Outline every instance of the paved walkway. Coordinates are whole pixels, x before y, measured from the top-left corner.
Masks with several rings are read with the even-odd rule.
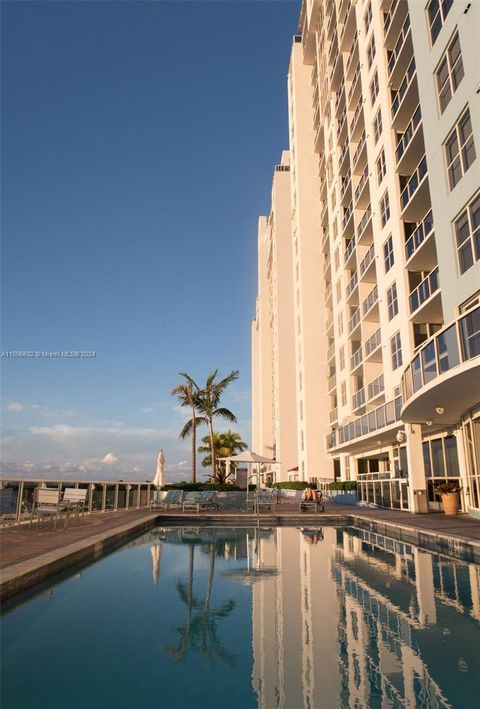
[[[1,529],[1,543],[0,568],[4,568],[74,544],[101,535],[113,534],[117,528],[136,521],[141,522],[160,516],[164,519],[175,518],[176,524],[180,517],[187,525],[199,518],[196,513],[182,513],[178,511],[165,512],[146,510],[127,510],[86,515],[79,524],[70,523],[66,530],[61,522],[55,531],[51,525],[29,527],[24,525]],[[281,521],[296,524],[300,518],[311,521],[313,517],[320,526],[326,514],[330,519],[337,517],[354,516],[440,535],[480,544],[480,522],[465,515],[446,517],[443,513],[422,515],[392,510],[372,509],[347,505],[327,504],[325,512],[315,515],[298,512],[298,503],[282,501],[279,505],[274,506],[273,511],[261,514],[262,523]],[[253,522],[256,518],[250,513],[228,510],[216,512],[209,512],[208,517],[213,520],[235,516],[245,521],[250,518]]]

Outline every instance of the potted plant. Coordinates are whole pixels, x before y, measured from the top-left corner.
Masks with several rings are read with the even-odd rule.
[[[441,497],[445,515],[454,515],[458,514],[459,506],[459,493],[461,488],[457,481],[450,481],[448,480],[437,485],[435,488],[436,493]]]

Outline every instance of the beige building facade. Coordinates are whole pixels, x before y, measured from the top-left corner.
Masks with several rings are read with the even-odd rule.
[[[259,286],[257,314],[270,306],[270,333],[252,326],[254,446],[265,428],[270,432],[267,444],[274,452],[282,430],[280,411],[293,403],[296,413],[296,462],[281,471],[282,478],[357,480],[360,499],[378,505],[419,512],[441,509],[435,486],[446,479],[460,481],[462,510],[480,515],[480,172],[479,49],[476,34],[480,21],[480,3],[445,0],[306,0],[302,6],[298,35],[294,37],[288,78],[290,214],[289,229],[293,322],[289,336],[291,371],[283,370],[284,380],[290,383],[288,400],[280,401],[281,381],[272,373],[282,345],[262,344],[275,336],[273,323],[281,317],[279,301],[263,302],[272,276],[266,270],[265,254],[259,249]],[[268,384],[261,371],[270,370]]]

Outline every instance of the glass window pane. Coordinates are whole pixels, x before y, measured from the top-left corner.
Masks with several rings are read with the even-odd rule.
[[[412,376],[413,386],[414,392],[418,391],[422,384],[422,379],[420,358],[418,354],[412,362]]]
[[[435,439],[431,441],[432,461],[433,477],[440,477],[445,476],[445,470],[444,465],[443,452],[442,439]]]
[[[423,452],[424,468],[426,477],[432,477],[432,472],[430,456],[430,451],[429,442],[427,441],[422,444]]]
[[[455,222],[457,245],[460,246],[469,236],[470,231],[467,211],[460,216],[460,218]]]
[[[435,354],[435,344],[432,340],[422,351],[423,371],[424,378],[424,382],[427,383],[433,379],[437,376],[437,368]]]
[[[456,331],[455,325],[446,330],[436,338],[438,351],[440,374],[458,365],[460,361]]]
[[[460,475],[459,466],[457,446],[457,441],[455,436],[449,436],[444,439],[445,447],[445,453],[447,472],[447,476],[456,477]]]

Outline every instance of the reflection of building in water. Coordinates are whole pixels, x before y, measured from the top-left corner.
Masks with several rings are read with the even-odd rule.
[[[152,567],[153,579],[156,584],[159,580],[160,572],[160,561],[163,545],[161,544],[155,544],[150,549],[152,560]]]
[[[478,566],[420,550],[412,545],[365,530],[342,531],[326,527],[323,540],[313,545],[296,529],[277,529],[275,534],[259,541],[253,562],[277,567],[278,575],[264,577],[252,586],[254,663],[252,677],[259,709],[296,709],[367,708],[376,706],[407,707],[452,707],[471,706],[466,699],[478,695],[478,622],[480,618],[480,571]]]
[[[415,547],[368,532],[357,530],[355,536],[345,533],[336,554],[331,560],[331,574],[339,590],[340,618],[338,633],[342,679],[342,706],[368,707],[374,702],[392,702],[394,706],[432,706],[439,707],[462,706],[462,696],[474,696],[478,664],[478,630],[468,616],[479,620],[479,571],[478,567],[419,550]],[[435,676],[433,667],[442,671]]]

